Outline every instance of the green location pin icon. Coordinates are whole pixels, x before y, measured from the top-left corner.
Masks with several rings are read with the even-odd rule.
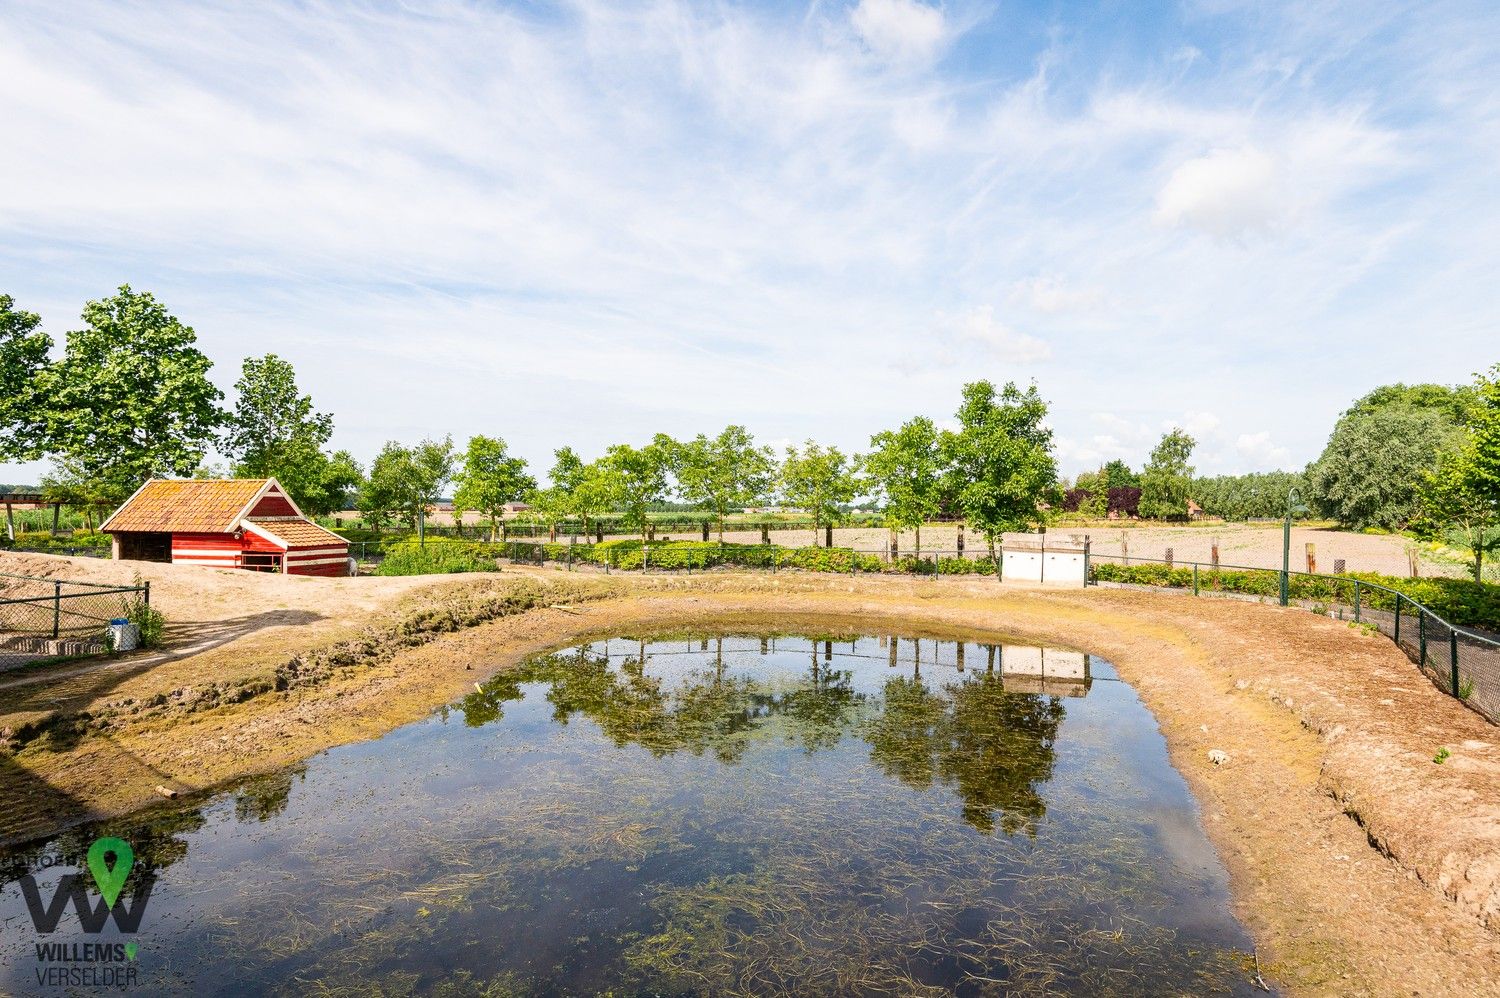
[[[132,961],[136,960],[137,955],[139,951],[139,944],[133,940],[125,943],[125,950],[128,960]]]
[[[118,838],[104,837],[96,840],[91,846],[87,855],[87,864],[101,895],[109,906],[113,908],[130,874],[134,861],[133,850],[127,842]],[[106,855],[111,853],[115,856],[113,866],[107,862]]]

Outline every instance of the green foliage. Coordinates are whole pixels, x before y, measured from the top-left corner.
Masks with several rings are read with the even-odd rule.
[[[476,435],[470,438],[456,481],[459,485],[454,496],[455,517],[460,518],[463,511],[474,510],[490,518],[492,539],[506,503],[523,500],[536,490],[536,480],[526,473],[526,460],[508,455],[506,442],[502,439]]]
[[[1451,757],[1451,751],[1446,747],[1440,747],[1432,759],[1433,763],[1441,765],[1447,759]]]
[[[774,460],[769,448],[755,446],[752,435],[742,425],[730,425],[713,439],[700,434],[693,440],[677,445],[673,455],[673,465],[682,499],[713,512],[722,538],[724,519],[729,510],[755,504],[770,492],[774,469]]]
[[[422,543],[410,538],[386,546],[384,558],[376,569],[376,574],[382,576],[405,576],[500,571],[497,561],[498,546],[435,538]]]
[[[15,309],[12,296],[0,294],[0,460],[27,460],[40,456],[45,438],[47,399],[42,385],[52,341],[49,336],[37,329],[41,321],[37,314]]]
[[[1353,606],[1355,579],[1398,592],[1454,625],[1500,631],[1500,586],[1448,578],[1402,578],[1369,573],[1350,573],[1337,577],[1312,577],[1294,574],[1289,578],[1289,595],[1292,600]],[[1173,567],[1155,563],[1123,565],[1096,561],[1091,565],[1095,580],[1173,588],[1192,588],[1193,574],[1191,567]],[[1199,573],[1200,589],[1278,598],[1280,573],[1274,570],[1204,570]],[[1364,608],[1389,612],[1395,610],[1396,597],[1390,592],[1361,586],[1361,603]]]
[[[206,377],[212,362],[197,349],[195,332],[174,317],[149,293],[134,293],[127,284],[113,297],[88,303],[82,312],[86,328],[68,333],[65,357],[46,371],[42,387],[50,403],[47,414],[48,450],[66,459],[89,488],[120,502],[150,477],[164,475],[191,476],[212,443],[225,416],[217,404],[222,395]]]
[[[981,381],[965,385],[957,418],[961,429],[941,435],[941,446],[945,467],[944,493],[971,526],[993,541],[1005,530],[1023,530],[1044,520],[1043,505],[1056,491],[1057,481],[1051,430],[1046,427],[1047,406],[1034,383],[1024,393],[1009,381],[998,394],[991,382]]]
[[[1319,461],[1310,471],[1310,500],[1321,513],[1355,529],[1374,526],[1396,531],[1407,526],[1418,511],[1419,485],[1437,466],[1440,452],[1458,445],[1459,429],[1440,409],[1396,404],[1347,415],[1339,420]]]
[[[668,478],[677,444],[668,437],[658,434],[651,443],[639,448],[623,444],[611,446],[599,463],[599,475],[603,490],[622,511],[624,522],[638,530],[642,538],[646,537],[649,524],[648,509],[663,499],[667,493]]]
[[[372,464],[369,476],[360,489],[357,500],[358,508],[364,518],[379,527],[396,518],[414,527],[430,506],[436,502],[452,477],[454,458],[451,437],[446,437],[440,442],[425,440],[410,449],[394,441],[387,442]]]
[[[1448,386],[1433,384],[1408,385],[1397,383],[1375,388],[1352,404],[1343,416],[1366,415],[1391,407],[1425,409],[1439,413],[1450,423],[1461,424],[1466,421],[1468,408],[1475,402],[1474,389],[1468,386]]]
[[[837,523],[844,507],[858,494],[858,457],[846,457],[836,446],[825,447],[809,439],[802,449],[788,446],[780,473],[780,489],[787,504],[812,514],[815,534],[823,526]]]
[[[1484,556],[1500,547],[1500,530],[1495,529],[1500,519],[1500,505],[1489,496],[1490,487],[1481,469],[1478,449],[1472,436],[1465,435],[1463,440],[1440,455],[1436,466],[1424,473],[1420,486],[1421,511],[1430,520],[1450,528],[1459,536],[1473,558],[1472,569],[1475,583],[1482,581]]]
[[[139,634],[140,647],[147,649],[159,647],[163,638],[165,627],[165,616],[154,608],[141,596],[121,600],[122,616],[136,626]],[[134,584],[138,587],[143,584],[141,576],[137,574],[134,579]]]
[[[223,438],[223,450],[233,463],[232,474],[237,477],[277,479],[307,516],[321,516],[343,508],[361,479],[359,466],[345,450],[331,457],[322,452],[333,432],[332,416],[314,411],[311,397],[299,393],[293,366],[272,353],[260,358],[246,358],[236,387],[237,399]]]
[[[555,524],[568,517],[577,517],[581,523],[583,533],[588,534],[591,521],[596,521],[608,510],[612,500],[610,478],[599,461],[586,463],[568,446],[554,451],[555,463],[549,474],[551,488],[540,491],[533,497],[532,503],[540,516],[548,522]]]
[[[1308,494],[1309,486],[1306,473],[1275,471],[1269,472],[1192,478],[1190,488],[1191,497],[1200,505],[1206,515],[1223,517],[1228,520],[1243,520],[1255,518],[1279,519],[1285,515],[1288,492],[1295,487],[1301,494]]]
[[[1181,429],[1173,427],[1161,440],[1153,450],[1140,478],[1141,496],[1139,506],[1140,515],[1145,518],[1156,519],[1186,515],[1193,469],[1188,463],[1197,441]]]
[[[940,511],[943,465],[939,434],[933,422],[925,417],[917,417],[901,426],[897,431],[884,431],[871,437],[872,452],[865,457],[864,465],[872,492],[883,503],[886,524],[895,529],[916,529],[917,545],[920,550],[920,528],[924,523],[937,517]]]
[[[60,553],[80,549],[108,549],[111,545],[110,535],[91,531],[78,531],[54,536],[50,531],[25,531],[17,533],[13,544],[4,533],[0,531],[0,547],[11,548],[18,551]]]

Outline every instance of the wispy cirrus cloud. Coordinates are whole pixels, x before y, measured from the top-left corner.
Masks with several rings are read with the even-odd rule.
[[[274,349],[295,361],[320,404],[339,415],[338,443],[369,456],[386,437],[500,431],[536,462],[565,441],[593,451],[615,440],[743,422],[766,438],[824,437],[850,447],[916,411],[947,416],[965,379],[1039,380],[1070,462],[1143,457],[1162,425],[1204,411],[1220,420],[1199,451],[1204,465],[1230,471],[1314,457],[1335,414],[1370,385],[1395,378],[1457,380],[1487,362],[1500,223],[1492,181],[1500,108],[1479,80],[1496,54],[1497,14],[1477,5],[1432,6],[1418,23],[1331,6],[1189,6],[1124,31],[1040,9],[882,0],[805,7],[578,1],[555,7],[455,2],[396,6],[9,3],[0,13],[0,111],[14,140],[0,146],[0,253],[7,291],[62,333],[82,303],[124,281],[153,289],[200,333],[227,387],[242,356]],[[1428,346],[1398,373],[1386,361],[1417,329]]]

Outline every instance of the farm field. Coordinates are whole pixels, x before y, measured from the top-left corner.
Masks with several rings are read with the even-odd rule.
[[[1250,931],[1269,977],[1293,994],[1495,994],[1489,971],[1500,951],[1491,932],[1500,884],[1486,817],[1497,804],[1500,769],[1494,728],[1431,687],[1387,641],[1298,610],[1121,590],[1041,591],[977,580],[755,575],[584,578],[550,570],[509,570],[496,576],[333,580],[0,554],[0,570],[108,581],[141,568],[173,626],[165,654],[126,657],[99,667],[59,665],[24,683],[0,682],[0,731],[5,732],[5,837],[42,835],[41,816],[119,814],[153,801],[160,784],[191,798],[241,776],[275,772],[331,745],[374,738],[429,714],[534,653],[604,636],[694,625],[802,629],[889,627],[914,638],[1000,633],[1095,651],[1113,663],[1150,709],[1202,809],[1205,829],[1229,870],[1237,915]],[[1440,769],[1430,759],[1439,744],[1452,752]],[[1210,749],[1228,754],[1226,767],[1209,764]]]

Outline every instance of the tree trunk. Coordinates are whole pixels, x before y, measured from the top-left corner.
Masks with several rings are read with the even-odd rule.
[[[914,553],[920,560],[920,523],[915,526]]]

